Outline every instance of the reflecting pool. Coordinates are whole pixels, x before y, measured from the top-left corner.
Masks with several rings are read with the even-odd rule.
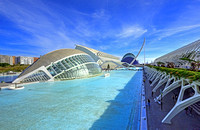
[[[23,90],[5,90],[0,91],[0,129],[128,129],[139,129],[140,103],[141,97],[142,71],[137,71],[120,70],[116,71],[110,71],[110,77],[101,76],[85,79],[79,79],[73,80],[52,82],[40,83],[25,85]]]
[[[2,81],[7,82],[11,82],[15,80],[18,76],[19,75],[8,75],[6,76],[0,76],[0,84]]]

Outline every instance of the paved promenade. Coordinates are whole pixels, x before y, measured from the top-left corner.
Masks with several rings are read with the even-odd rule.
[[[146,100],[149,99],[150,99],[150,107],[147,106],[148,129],[151,130],[200,130],[200,116],[193,112],[192,115],[186,115],[186,114],[185,110],[181,112],[176,116],[172,119],[172,123],[171,125],[162,123],[162,119],[164,118],[174,105],[175,103],[172,98],[172,93],[163,98],[163,106],[162,111],[159,104],[154,102],[153,98],[151,94],[153,87],[151,89],[149,82],[145,76],[145,84]]]
[[[2,88],[12,86],[10,85],[14,86],[16,84],[10,83],[0,83],[0,87]]]

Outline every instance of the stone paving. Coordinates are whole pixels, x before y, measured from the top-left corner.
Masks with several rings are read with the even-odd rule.
[[[163,125],[162,120],[173,107],[175,103],[172,98],[173,97],[173,93],[170,93],[163,98],[163,107],[161,111],[161,107],[158,103],[154,102],[154,100],[155,96],[159,96],[155,94],[153,98],[151,94],[153,87],[151,89],[149,81],[147,80],[145,76],[145,86],[146,100],[149,99],[150,99],[150,107],[147,106],[147,112],[148,130],[187,130],[200,130],[200,116],[198,115],[194,112],[193,111],[191,115],[189,114],[187,115],[185,110],[181,112],[172,119],[172,124],[164,124]]]

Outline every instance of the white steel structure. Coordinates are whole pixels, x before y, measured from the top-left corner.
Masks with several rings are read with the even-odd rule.
[[[136,60],[143,48],[145,44],[145,37],[142,45],[142,46],[139,51],[135,58],[136,59],[132,59],[134,60],[129,64],[133,64],[135,60]],[[144,62],[144,64],[145,64],[145,63]]]
[[[164,98],[164,97],[175,89],[179,87],[180,87],[180,90],[177,101],[173,108],[170,111],[164,118],[162,121],[162,123],[172,124],[171,123],[171,119],[173,118],[180,112],[186,108],[190,106],[195,106],[200,100],[200,83],[198,82],[194,82],[190,83],[188,79],[178,79],[163,72],[157,71],[156,69],[147,67],[144,67],[145,73],[147,73],[147,79],[151,81],[152,81],[150,87],[153,87],[153,90],[151,90],[155,93],[162,85],[165,85],[164,89],[163,89],[161,94],[154,99],[156,102],[160,103],[161,97]],[[194,111],[199,112],[199,110],[194,108]],[[190,90],[188,89],[193,90],[189,92],[189,95],[187,90]]]
[[[102,67],[100,68],[107,68],[108,63],[109,64],[111,69],[113,69],[119,67],[123,68],[125,67],[121,64],[123,64],[120,60],[120,58],[106,53],[90,48],[80,45],[76,45],[76,48],[74,48],[82,51],[86,53],[92,57],[95,61],[96,62]]]
[[[49,53],[45,55],[40,57],[36,62],[31,65],[25,70],[21,73],[17,79],[12,82],[15,83],[24,83],[28,82],[47,81],[61,80],[72,79],[81,78],[94,76],[100,74],[101,74],[101,69],[97,63],[95,62],[91,56],[87,54],[82,51],[75,49],[61,49]]]
[[[188,62],[181,60],[180,59],[180,58],[187,57],[189,58],[197,61],[200,60],[200,40],[198,40],[194,42],[180,48],[167,54],[162,56],[158,58],[154,61],[155,63],[160,62],[166,63],[168,62],[172,62],[177,66],[187,66],[188,64]]]

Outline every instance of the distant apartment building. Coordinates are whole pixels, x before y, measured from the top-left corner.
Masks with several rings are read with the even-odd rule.
[[[31,57],[17,56],[12,56],[4,55],[0,55],[0,63],[7,63],[11,65],[20,64],[29,65],[38,60],[40,58],[36,57]]]
[[[9,63],[7,64],[13,65],[13,57],[12,56],[4,55],[0,55],[0,63]]]
[[[16,63],[15,58],[17,57],[13,56],[12,55],[13,65],[17,64]]]
[[[16,64],[21,64],[28,65],[29,63],[29,65],[33,63],[34,61],[34,57],[29,57],[19,56],[15,58]]]

